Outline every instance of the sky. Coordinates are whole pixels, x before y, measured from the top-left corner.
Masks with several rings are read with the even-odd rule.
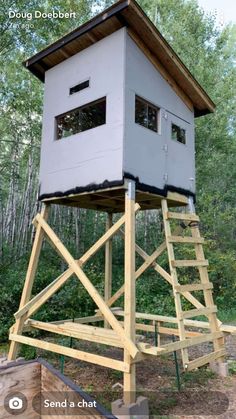
[[[221,25],[224,26],[224,24],[226,24],[230,22],[236,23],[236,0],[198,0],[199,5],[206,11],[209,12],[216,13],[217,22]]]

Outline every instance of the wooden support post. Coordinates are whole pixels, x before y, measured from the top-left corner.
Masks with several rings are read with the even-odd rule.
[[[43,240],[44,233],[42,227],[38,224],[36,231],[34,242],[26,276],[26,277],[22,294],[19,308],[21,309],[30,299],[33,285],[38,263]],[[15,341],[11,341],[8,357],[8,360],[16,360],[17,354],[19,347],[19,343]],[[14,327],[14,334],[19,335],[22,333],[23,328],[26,315],[24,314],[20,318],[16,320]],[[47,220],[49,211],[49,206],[45,205],[41,211],[41,215],[45,221]]]
[[[104,297],[106,303],[110,298],[112,293],[112,239],[110,239],[106,242],[105,249],[105,276],[104,293]],[[112,226],[112,214],[108,212],[107,216],[106,225],[106,231],[108,231]],[[109,328],[110,327],[109,323],[105,320],[104,322],[104,326],[105,328]]]
[[[135,182],[130,180],[127,182],[127,189],[125,197],[125,284],[124,307],[124,328],[126,336],[135,343],[135,318],[136,306],[135,283],[135,210],[134,212],[135,204]],[[129,353],[125,347],[124,352],[124,362],[130,365],[130,372],[124,374],[124,404],[129,405],[136,402],[136,368]]]

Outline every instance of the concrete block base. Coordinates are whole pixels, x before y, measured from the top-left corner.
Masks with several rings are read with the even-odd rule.
[[[226,362],[219,362],[213,361],[215,362],[210,362],[210,364],[209,365],[211,370],[215,373],[220,376],[225,377],[229,375],[228,368],[228,363]]]
[[[149,418],[149,414],[148,399],[145,397],[139,396],[136,401],[136,403],[133,403],[129,405],[124,405],[122,399],[117,400],[113,402],[111,406],[112,408],[112,414],[116,416],[119,419],[147,419]]]

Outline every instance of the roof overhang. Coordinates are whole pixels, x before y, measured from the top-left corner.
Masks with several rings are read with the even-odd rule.
[[[196,80],[177,55],[154,25],[136,2],[135,0],[121,0],[78,28],[58,40],[46,48],[24,62],[25,67],[31,71],[37,78],[44,82],[45,76],[45,72],[58,64],[123,27],[127,27],[130,35],[145,53],[174,89],[190,107],[194,110],[195,116],[199,116],[214,112],[215,105],[208,95]]]

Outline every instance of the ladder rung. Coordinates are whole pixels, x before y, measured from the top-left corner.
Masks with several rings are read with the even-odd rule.
[[[200,237],[199,238],[191,237],[173,236],[169,236],[168,239],[169,242],[178,243],[188,243],[199,244],[203,244],[204,242],[204,238]]]
[[[217,307],[215,306],[211,306],[209,307],[197,309],[194,309],[183,312],[182,312],[180,317],[181,319],[185,319],[194,317],[202,315],[204,315],[206,316],[210,314],[218,312],[217,311]]]
[[[201,291],[206,290],[213,289],[213,285],[210,281],[209,283],[203,284],[204,283],[196,284],[178,285],[177,285],[174,287],[177,292],[186,292],[197,291]]]
[[[172,261],[171,262],[173,267],[196,267],[201,266],[199,267],[204,267],[209,265],[208,260],[174,260]]]
[[[221,349],[216,351],[198,358],[192,361],[191,361],[187,364],[186,365],[186,370],[189,371],[190,371],[206,364],[217,359],[226,355],[226,351],[225,349]]]
[[[183,213],[169,212],[169,210],[166,214],[166,218],[169,219],[176,219],[190,221],[199,221],[199,216],[193,213]]]

